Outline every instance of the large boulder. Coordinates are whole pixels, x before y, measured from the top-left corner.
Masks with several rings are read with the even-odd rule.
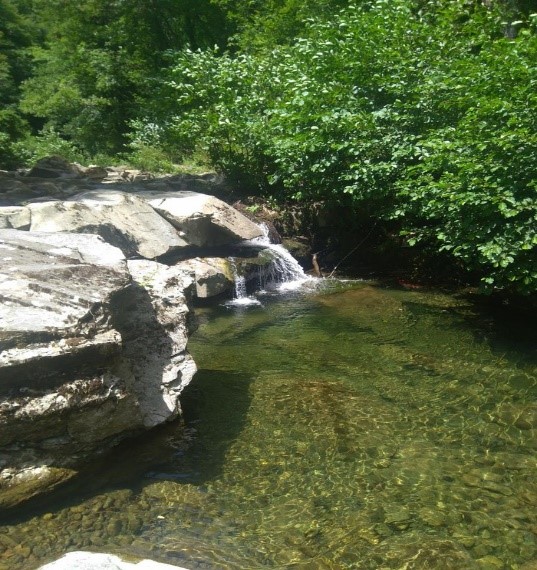
[[[124,192],[104,190],[95,190],[76,195],[71,200],[37,203],[33,203],[28,206],[31,213],[31,231],[54,232],[70,232],[91,233],[99,235],[107,242],[121,249],[127,257],[142,257],[152,259],[172,252],[189,245],[171,225],[159,215],[142,199]]]
[[[51,178],[78,178],[83,176],[83,170],[79,165],[72,163],[59,156],[49,156],[38,160],[34,166],[28,171],[27,175],[28,177]]]
[[[56,485],[73,474],[72,468],[77,462],[131,434],[139,432],[177,416],[180,411],[178,396],[195,372],[194,362],[186,350],[189,327],[188,300],[193,284],[193,278],[178,268],[171,268],[149,261],[127,262],[120,250],[107,244],[99,236],[63,233],[55,234],[7,230],[0,230],[0,406],[0,508],[10,508],[31,496]]]
[[[180,231],[185,240],[191,245],[201,247],[212,247],[232,244],[262,236],[263,232],[260,227],[223,201],[209,195],[186,191],[174,192],[153,192],[149,191],[137,193],[142,197],[160,214],[171,224]]]
[[[121,363],[125,375],[130,375],[134,390],[139,396],[139,403],[144,426],[151,427],[176,417],[180,413],[179,395],[191,380],[196,371],[195,363],[186,349],[189,333],[194,329],[194,320],[189,317],[189,302],[194,292],[194,281],[191,275],[178,267],[169,267],[149,260],[133,260],[128,262],[128,267],[135,283],[131,290],[119,296],[117,301],[115,325],[122,334],[124,345]]]

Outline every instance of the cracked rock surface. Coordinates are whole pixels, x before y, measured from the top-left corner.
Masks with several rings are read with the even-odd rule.
[[[179,269],[144,260],[127,262],[122,252],[95,235],[31,232],[3,229],[0,236],[0,508],[12,507],[33,495],[55,486],[73,474],[76,464],[125,437],[176,417],[180,411],[178,397],[195,372],[194,362],[186,350],[190,324],[188,303],[193,284],[192,276]]]

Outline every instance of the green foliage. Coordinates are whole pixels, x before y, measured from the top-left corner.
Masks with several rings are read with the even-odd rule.
[[[446,117],[427,132],[417,137],[413,150],[417,162],[408,167],[396,185],[402,208],[399,214],[403,216],[413,241],[424,240],[435,242],[440,250],[448,251],[468,266],[478,268],[484,273],[483,283],[490,287],[516,288],[520,291],[535,291],[537,283],[537,172],[534,158],[537,154],[537,96],[533,87],[537,85],[537,37],[529,32],[514,42],[503,38],[482,47],[478,55],[460,60],[449,69],[444,69],[439,73],[431,73],[421,88],[421,103],[428,117]]]
[[[195,47],[205,47],[216,42],[224,44],[228,28],[218,19],[222,12],[207,0],[156,0],[152,2],[129,0],[111,2],[100,0],[89,0],[82,3],[72,0],[34,0],[34,17],[39,20],[46,31],[46,43],[32,49],[37,68],[34,74],[24,85],[24,96],[20,105],[25,113],[42,118],[48,126],[79,146],[88,154],[104,153],[111,154],[123,151],[128,141],[129,123],[137,116],[147,100],[155,97],[153,79],[164,62],[164,52],[169,49],[177,49],[189,44]]]
[[[228,20],[236,25],[239,32],[233,42],[245,52],[270,50],[277,45],[291,44],[298,37],[306,34],[309,21],[330,18],[340,9],[348,4],[350,0],[251,0],[247,2],[236,2],[236,0],[213,0],[214,4],[221,6],[225,11]]]
[[[304,37],[269,51],[231,56],[214,51],[181,52],[161,92],[166,103],[154,118],[162,130],[162,137],[185,150],[201,146],[221,169],[239,180],[245,180],[281,199],[324,200],[368,210],[381,219],[398,219],[410,246],[418,242],[448,253],[481,276],[484,287],[505,287],[525,293],[537,290],[536,241],[537,200],[536,129],[537,42],[531,16],[518,24],[518,38],[506,37],[505,11],[464,0],[438,1],[379,0],[350,5],[330,20],[320,18],[309,23]]]
[[[52,127],[48,127],[35,136],[27,134],[25,137],[13,143],[11,148],[17,157],[17,161],[19,165],[30,166],[43,157],[54,155],[60,156],[72,162],[77,162],[82,163],[87,162],[87,156],[73,143],[65,139],[56,131]]]
[[[20,83],[28,77],[31,71],[30,59],[27,52],[27,48],[32,42],[31,32],[32,28],[18,11],[16,5],[8,0],[0,0],[0,168],[9,168],[17,166],[19,162],[14,143],[24,137],[28,131],[28,125],[17,108]]]
[[[533,0],[251,0],[242,3],[231,0],[85,0],[0,0],[0,166],[9,167],[50,154],[61,154],[72,160],[119,156],[144,169],[167,172],[187,156],[205,155],[231,178],[276,200],[325,201],[398,226],[407,242],[442,251],[482,277],[483,287],[535,292],[537,288],[537,162],[537,16]]]

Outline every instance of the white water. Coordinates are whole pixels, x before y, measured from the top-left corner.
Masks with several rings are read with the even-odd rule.
[[[230,258],[230,263],[232,270],[235,284],[234,295],[234,299],[226,302],[225,305],[230,306],[262,305],[259,301],[253,297],[249,296],[248,297],[245,277],[239,274],[235,259],[236,258]]]
[[[302,268],[298,262],[283,245],[270,243],[268,226],[262,225],[263,235],[250,241],[252,246],[263,246],[263,253],[271,257],[271,262],[266,265],[260,267],[259,276],[260,294],[275,291],[293,291],[299,289],[306,283],[314,283],[316,279],[305,274]],[[231,301],[227,302],[226,305],[257,305],[261,304],[256,298],[248,295],[246,289],[246,281],[244,276],[239,275],[236,264],[234,259],[230,259],[235,279],[235,298]]]

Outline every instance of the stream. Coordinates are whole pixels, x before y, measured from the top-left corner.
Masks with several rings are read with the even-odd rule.
[[[321,284],[306,283],[298,290],[257,296],[259,304],[198,308],[199,327],[188,345],[200,370],[182,398],[184,418],[136,441],[122,445],[58,495],[0,525],[0,570],[30,570],[71,550],[91,550],[156,560],[193,569],[435,569],[537,569],[537,362],[535,326],[510,319],[508,307],[497,314],[480,308],[472,298],[435,291],[389,288],[372,282],[327,280]]]

